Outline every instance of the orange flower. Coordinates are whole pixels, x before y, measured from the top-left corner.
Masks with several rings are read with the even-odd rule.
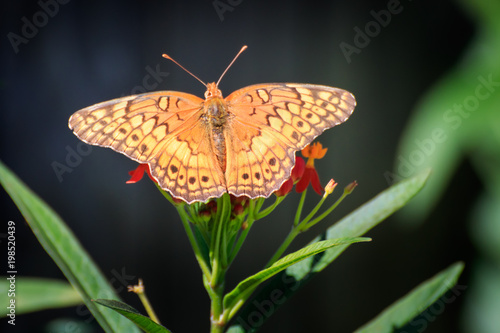
[[[308,163],[308,165],[310,165],[314,166],[314,159],[320,159],[324,157],[328,149],[329,148],[323,148],[321,143],[319,142],[315,142],[314,144],[306,146],[301,152],[303,156],[309,158]]]
[[[296,191],[299,193],[303,192],[308,186],[310,182],[312,186],[316,193],[320,195],[322,194],[323,188],[321,185],[318,174],[314,167],[314,160],[323,158],[327,152],[327,148],[322,147],[321,143],[317,142],[312,145],[306,146],[301,152],[303,156],[308,158],[303,176],[299,181],[296,186]]]

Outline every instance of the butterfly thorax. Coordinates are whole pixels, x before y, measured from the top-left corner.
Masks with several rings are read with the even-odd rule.
[[[207,86],[207,92],[205,93],[204,112],[202,117],[206,124],[208,129],[208,133],[211,133],[211,139],[213,151],[216,156],[222,171],[225,172],[226,166],[226,146],[224,132],[225,127],[228,120],[228,115],[227,104],[222,97],[222,93],[217,87],[215,83],[209,83]]]

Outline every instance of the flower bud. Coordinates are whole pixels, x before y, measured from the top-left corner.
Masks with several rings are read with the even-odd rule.
[[[235,204],[232,210],[232,212],[234,216],[238,216],[244,213],[245,211],[245,209],[243,205],[239,203],[238,203],[236,204]]]
[[[358,185],[357,181],[354,181],[352,182],[344,188],[344,193],[346,194],[350,194]]]
[[[325,187],[325,191],[324,196],[325,197],[331,194],[334,190],[338,183],[335,182],[334,179],[331,179]]]

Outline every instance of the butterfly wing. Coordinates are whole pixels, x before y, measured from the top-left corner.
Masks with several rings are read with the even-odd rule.
[[[96,104],[76,112],[69,120],[69,126],[80,139],[90,144],[105,147],[109,147],[140,163],[149,163],[152,175],[162,188],[170,192],[174,197],[181,198],[187,202],[200,201],[226,193],[224,176],[212,151],[210,138],[205,125],[198,120],[202,113],[204,100],[194,95],[177,92],[165,91],[130,96]]]
[[[266,197],[279,188],[289,178],[295,162],[295,152],[305,147],[325,130],[346,121],[352,113],[356,104],[354,96],[345,90],[321,85],[282,83],[254,85],[235,91],[226,98],[229,112],[234,116],[229,118],[230,124],[226,131],[227,158],[226,179],[228,192],[237,196],[246,195],[252,198],[261,196]]]
[[[267,197],[274,191],[279,188],[284,181],[290,176],[290,171],[294,164],[295,160],[294,150],[289,146],[287,141],[283,141],[270,130],[241,121],[236,118],[230,121],[232,125],[227,127],[224,134],[225,135],[227,151],[226,162],[227,163],[225,175],[227,184],[227,191],[236,196],[246,195],[251,198],[262,197]]]

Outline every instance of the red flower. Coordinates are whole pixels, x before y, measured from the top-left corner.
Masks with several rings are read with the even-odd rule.
[[[235,204],[232,209],[232,213],[234,216],[238,216],[244,214],[246,209],[245,208],[242,204],[238,203],[239,204]]]
[[[282,184],[279,190],[275,191],[276,196],[284,196],[288,194],[293,188],[294,183],[301,179],[304,173],[305,169],[305,160],[300,157],[296,157],[296,161],[295,165],[292,170],[290,178]]]
[[[303,158],[299,157],[296,157],[296,162],[294,167],[292,170],[291,175],[291,179],[292,179],[294,183],[301,179],[305,171],[305,168],[306,164]]]
[[[293,188],[294,183],[292,178],[290,178],[284,182],[278,190],[274,192],[276,196],[280,197],[285,196],[290,192]]]
[[[232,208],[232,216],[233,218],[240,215],[244,214],[249,205],[249,197],[243,195],[238,197],[231,194],[230,193],[230,197]]]
[[[152,181],[156,183],[156,180],[152,177],[150,173],[150,169],[148,164],[141,164],[134,170],[128,172],[131,177],[132,178],[125,183],[129,184],[139,182],[143,177],[145,171],[149,177]]]
[[[312,186],[316,193],[320,195],[322,194],[323,188],[321,185],[318,174],[314,167],[314,160],[323,158],[327,152],[327,148],[322,147],[321,143],[317,142],[312,145],[309,145],[302,150],[301,152],[303,156],[308,158],[304,173],[302,177],[299,181],[296,186],[296,191],[299,193],[303,192],[308,186],[310,182]]]
[[[141,164],[134,170],[128,172],[131,177],[132,178],[125,183],[129,184],[136,183],[142,179],[145,171],[149,177],[153,182],[157,184],[157,181],[151,176],[150,169],[148,164]],[[171,196],[174,203],[179,204],[184,203],[184,200]]]

